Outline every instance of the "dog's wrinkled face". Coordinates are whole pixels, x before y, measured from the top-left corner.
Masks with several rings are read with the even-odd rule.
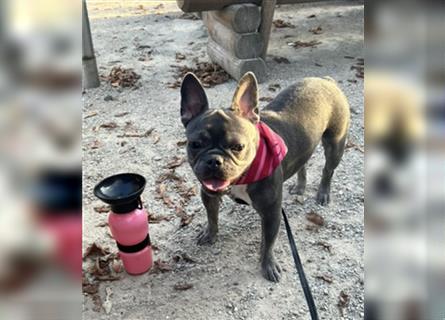
[[[255,125],[259,120],[257,101],[257,83],[253,74],[248,73],[240,81],[230,109],[209,109],[206,95],[201,85],[193,74],[187,74],[183,81],[181,89],[181,120],[186,128],[188,160],[195,174],[207,191],[212,192],[221,192],[225,190],[245,172],[255,157],[258,144],[258,132]]]

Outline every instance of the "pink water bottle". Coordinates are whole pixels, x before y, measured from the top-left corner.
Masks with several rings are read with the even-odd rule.
[[[111,176],[103,180],[94,187],[94,194],[100,199],[111,206],[111,211],[108,218],[109,226],[113,237],[116,241],[125,270],[130,274],[136,275],[144,273],[152,267],[153,262],[152,251],[149,234],[149,229],[147,213],[143,207],[140,196],[144,190],[146,182],[145,178],[140,175],[131,173],[126,173]]]

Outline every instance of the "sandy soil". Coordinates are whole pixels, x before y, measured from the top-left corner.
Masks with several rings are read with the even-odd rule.
[[[92,194],[92,187],[105,176],[121,172],[138,172],[147,178],[147,187],[142,198],[149,212],[168,217],[172,220],[150,225],[151,240],[158,247],[154,257],[170,264],[173,270],[163,273],[149,273],[135,277],[121,272],[119,281],[101,281],[98,295],[106,307],[97,311],[91,295],[84,294],[84,319],[309,319],[306,303],[297,278],[283,225],[276,246],[276,258],[284,269],[281,282],[276,285],[262,278],[259,267],[260,219],[251,208],[237,205],[227,198],[222,205],[220,216],[220,231],[217,243],[212,246],[197,246],[195,238],[207,221],[199,196],[194,195],[182,206],[187,214],[194,216],[190,223],[182,228],[174,209],[170,208],[158,197],[156,180],[167,170],[165,165],[176,157],[185,157],[185,148],[176,144],[185,139],[179,116],[179,90],[167,86],[175,80],[173,65],[193,65],[193,58],[208,62],[206,51],[207,33],[201,21],[180,18],[182,13],[171,2],[155,9],[155,5],[128,9],[118,18],[119,7],[110,8],[107,14],[101,11],[98,2],[90,1],[91,24],[100,73],[106,76],[115,65],[133,69],[141,76],[135,88],[115,88],[103,81],[100,88],[86,91],[83,96],[84,250],[93,242],[116,251],[115,244],[104,224],[108,214],[95,212],[94,208],[103,205]],[[363,158],[363,82],[351,68],[363,54],[363,4],[355,2],[339,2],[334,4],[290,5],[278,8],[275,19],[282,19],[293,24],[296,28],[273,29],[267,62],[269,69],[269,80],[260,85],[260,97],[274,97],[277,93],[268,89],[271,84],[278,84],[283,88],[307,76],[330,76],[336,79],[350,101],[352,118],[349,146],[334,176],[330,205],[326,207],[317,206],[314,199],[324,162],[321,146],[308,164],[308,184],[304,204],[298,203],[290,191],[296,182],[296,176],[285,184],[284,201],[321,319],[362,319],[364,295]],[[206,90],[211,107],[227,107],[237,83],[231,80]],[[192,188],[199,185],[185,162],[174,170],[184,181],[183,187]],[[182,200],[174,181],[164,181],[168,195],[176,206]],[[293,48],[287,43],[297,41],[320,40],[321,44],[314,48]],[[312,210],[324,218],[324,226],[317,227],[305,217]],[[152,128],[152,132],[146,137],[118,137],[125,133],[143,133]],[[187,254],[194,262],[171,260],[177,254]],[[346,307],[339,308],[339,298],[342,291],[348,296]],[[184,291],[174,290],[177,283],[191,284],[191,288]],[[323,34],[315,35],[308,30],[322,26]],[[277,56],[288,58],[290,64],[276,62]],[[185,55],[185,60],[176,61],[176,52]],[[91,264],[87,259],[85,269]]]

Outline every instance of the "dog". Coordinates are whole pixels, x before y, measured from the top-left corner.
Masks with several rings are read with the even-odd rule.
[[[230,108],[210,109],[205,92],[199,81],[191,72],[184,77],[181,87],[181,119],[186,131],[188,161],[201,184],[201,197],[207,213],[208,223],[198,237],[198,244],[211,244],[216,241],[218,226],[218,213],[222,195],[229,194],[237,201],[251,205],[261,215],[262,225],[261,264],[262,275],[268,280],[278,282],[281,276],[281,269],[273,254],[273,248],[279,229],[281,218],[282,196],[283,183],[298,172],[297,194],[303,195],[306,185],[306,170],[305,165],[321,140],[323,145],[326,161],[317,195],[318,202],[326,206],[330,200],[330,185],[333,174],[342,157],[349,128],[350,111],[347,99],[332,78],[308,78],[283,90],[260,114],[258,104],[258,86],[255,74],[248,72],[239,81]],[[251,168],[254,163],[260,167]]]

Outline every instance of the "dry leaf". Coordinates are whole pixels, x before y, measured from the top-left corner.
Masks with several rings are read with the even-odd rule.
[[[114,117],[122,117],[129,114],[129,112],[124,112],[116,114],[115,113]]]
[[[109,206],[107,205],[103,205],[101,206],[92,208],[98,213],[107,213],[111,210]]]
[[[171,169],[172,169],[176,168],[180,166],[185,162],[185,158],[183,157],[174,156],[174,157],[168,164],[167,162],[166,168]]]
[[[176,60],[178,61],[186,59],[186,56],[183,54],[177,52],[175,55]]]
[[[190,72],[194,73],[199,79],[204,87],[209,88],[219,84],[227,82],[230,78],[229,74],[228,74],[218,65],[213,63],[203,62],[196,62],[195,68],[191,68],[186,66],[180,66],[172,65],[171,67],[175,69],[175,82],[166,85],[170,88],[180,88],[182,80],[185,75]]]
[[[114,66],[111,70],[108,76],[102,76],[102,79],[108,82],[114,87],[134,87],[137,82],[140,78],[140,75],[139,75],[132,70],[134,69],[126,69],[120,66]]]
[[[125,133],[117,136],[117,137],[122,138],[129,138],[140,137],[142,138],[150,136],[151,134],[154,130],[155,129],[151,128],[149,129],[143,133]]]
[[[97,140],[94,140],[90,145],[90,147],[92,150],[97,149],[101,146],[101,142]]]
[[[323,33],[323,30],[321,26],[317,26],[319,27],[309,29],[309,32],[314,33],[312,34],[318,35]]]
[[[105,123],[100,125],[99,128],[112,129],[114,129],[118,127],[118,125],[114,122],[108,122],[110,123]]]
[[[83,258],[84,260],[89,257],[96,257],[105,256],[109,254],[110,254],[110,250],[107,248],[103,248],[102,246],[98,245],[94,242],[86,249],[86,250],[83,256]]]
[[[306,219],[311,222],[319,226],[323,226],[324,224],[324,219],[320,215],[313,211],[312,211],[307,214],[306,215]]]
[[[272,84],[268,86],[268,90],[274,92],[280,89],[282,87],[278,84]]]
[[[325,275],[317,275],[316,278],[319,279],[320,279],[330,284],[333,282],[333,278],[331,276]]]
[[[179,19],[196,20],[200,20],[200,18],[196,15],[193,13],[183,13],[183,14],[179,16]]]
[[[315,40],[310,40],[312,41],[304,42],[306,41],[301,41],[289,42],[288,45],[293,47],[297,49],[300,48],[304,48],[315,47],[323,42]]]
[[[295,25],[292,24],[283,20],[279,19],[273,21],[273,25],[277,28],[295,28]]]
[[[281,57],[277,56],[273,58],[274,61],[280,64],[282,63],[289,64],[290,64],[290,62],[287,58],[283,57]]]
[[[178,283],[174,285],[174,289],[180,291],[182,291],[190,289],[194,286],[193,285],[189,283]]]
[[[187,140],[183,140],[179,141],[176,143],[178,147],[179,147],[183,146],[187,144]]]
[[[339,295],[339,299],[337,305],[338,306],[342,317],[343,317],[343,310],[348,304],[350,300],[350,298],[348,294],[343,290],[342,290]]]
[[[160,273],[169,272],[173,270],[173,267],[167,262],[159,259],[154,262],[154,264],[152,270],[153,273]]]
[[[322,247],[330,253],[331,253],[332,245],[326,242],[322,241],[318,241],[317,243],[316,241],[316,245],[322,246]]]
[[[312,15],[307,16],[307,18],[314,18],[317,16],[314,14],[310,14]]]
[[[95,112],[91,112],[91,113],[85,116],[84,119],[87,119],[95,116],[99,113]]]

